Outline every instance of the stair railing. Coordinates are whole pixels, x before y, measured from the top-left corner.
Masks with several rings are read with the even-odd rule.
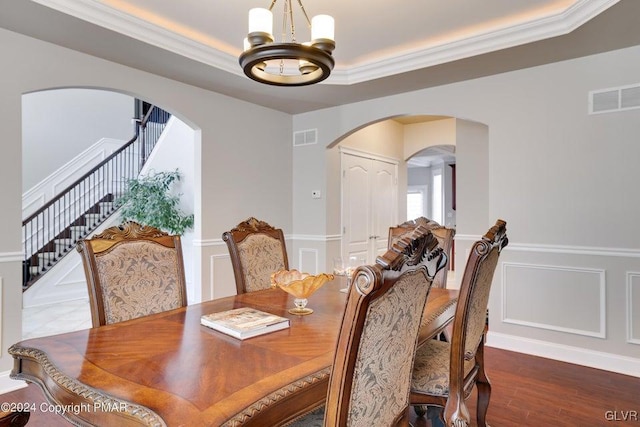
[[[128,180],[137,177],[159,138],[170,116],[168,112],[152,106],[142,119],[135,119],[135,134],[132,139],[62,191],[23,221],[23,246],[25,257],[23,263],[23,290],[32,284],[74,247],[78,240],[86,236],[110,215],[115,211],[115,203],[126,188]]]

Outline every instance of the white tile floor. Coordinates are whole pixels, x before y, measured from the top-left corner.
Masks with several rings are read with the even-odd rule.
[[[76,300],[76,301],[33,307],[23,309],[22,318],[22,335],[23,339],[27,339],[58,334],[83,329],[91,328],[91,318],[88,300]]]

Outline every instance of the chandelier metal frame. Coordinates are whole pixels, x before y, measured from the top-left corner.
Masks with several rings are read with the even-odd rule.
[[[239,62],[245,74],[251,79],[261,83],[279,86],[302,86],[318,83],[328,78],[335,64],[332,52],[335,48],[335,41],[328,38],[319,38],[304,44],[296,42],[292,5],[292,0],[285,0],[283,19],[282,42],[274,42],[272,35],[266,32],[256,31],[248,33],[246,42],[248,46],[239,58]],[[298,70],[299,74],[285,73],[285,60],[297,60],[299,64]],[[267,61],[280,61],[277,73],[271,72],[267,67]],[[301,0],[297,0],[309,27],[311,28],[311,22],[302,4]],[[287,30],[289,30],[291,41],[285,42]],[[268,10],[271,11],[277,0],[273,0]]]

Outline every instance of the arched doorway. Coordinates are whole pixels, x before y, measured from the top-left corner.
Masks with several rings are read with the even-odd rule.
[[[22,95],[23,196],[23,219],[47,203],[126,144],[135,133],[132,121],[139,99],[110,89],[60,88],[27,93]],[[60,265],[55,265],[32,286],[23,293],[23,338],[64,332],[90,325],[87,290],[82,264],[75,250],[66,246],[60,257]],[[180,206],[185,211],[194,212],[194,198],[196,175],[194,151],[198,132],[173,114],[162,130],[162,136],[141,172],[179,169],[181,177],[180,187],[175,190],[180,194]],[[195,286],[193,247],[194,233],[190,229],[182,237],[189,302],[199,302],[201,298],[200,286]],[[91,234],[122,221],[116,213],[97,228],[91,228]],[[121,169],[111,167],[109,177],[123,181]],[[158,125],[157,121],[150,120],[147,131]]]
[[[455,168],[456,164],[455,151],[455,145],[442,145],[425,148],[407,159],[407,220],[423,216],[433,220],[447,227],[455,228],[455,212],[456,208],[455,199]]]
[[[345,134],[328,145],[326,152],[327,186],[327,230],[338,230],[343,238],[345,232],[342,223],[342,187],[341,178],[343,174],[340,156],[340,148],[350,138],[354,137],[368,141],[359,147],[360,150],[380,153],[398,159],[398,194],[397,217],[399,223],[407,218],[408,160],[431,147],[439,147],[440,154],[448,154],[445,172],[453,175],[448,179],[452,182],[454,169],[447,165],[455,164],[455,216],[451,211],[453,207],[453,193],[448,197],[451,201],[449,211],[443,210],[444,223],[447,224],[447,215],[451,213],[450,222],[457,230],[456,241],[460,241],[455,254],[455,264],[464,265],[464,257],[467,244],[477,238],[473,231],[485,229],[488,222],[488,127],[483,124],[458,118],[432,115],[426,116],[390,117],[386,119],[371,122]],[[335,257],[342,255],[342,241],[339,246],[328,241],[326,254],[328,262]]]

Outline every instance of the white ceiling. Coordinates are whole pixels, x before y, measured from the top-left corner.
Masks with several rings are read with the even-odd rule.
[[[336,66],[330,78],[321,84],[298,88],[271,87],[254,82],[244,76],[237,61],[247,29],[247,11],[253,7],[269,7],[269,0],[22,0],[0,0],[0,26],[14,31],[197,86],[291,113],[297,113],[560,60],[640,44],[640,31],[637,24],[640,0],[417,0],[391,1],[303,0],[309,16],[325,12],[335,18]],[[293,1],[297,40],[303,41],[309,38],[308,27],[299,12],[298,2]],[[277,39],[285,0],[279,0],[274,7],[274,32]]]

